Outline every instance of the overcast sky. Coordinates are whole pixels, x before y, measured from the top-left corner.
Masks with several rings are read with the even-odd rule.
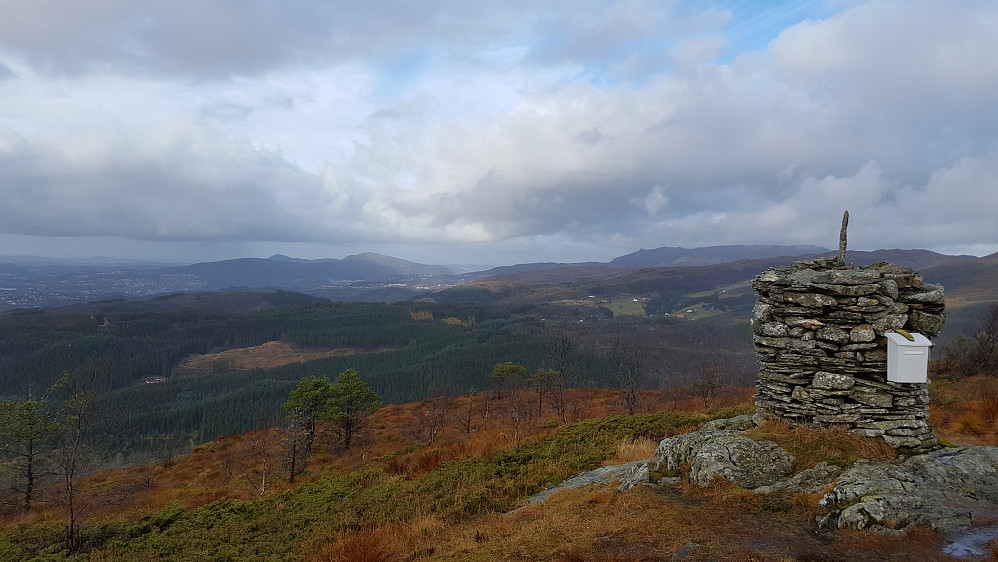
[[[998,252],[998,1],[674,1],[366,0],[172,0],[164,3],[127,0],[0,0],[0,255],[107,256],[198,261],[281,253],[304,258],[335,257],[369,250],[425,263],[503,264],[538,261],[603,261],[643,248],[732,244],[814,244],[836,248],[842,210],[850,210],[850,249],[925,248],[951,254]]]

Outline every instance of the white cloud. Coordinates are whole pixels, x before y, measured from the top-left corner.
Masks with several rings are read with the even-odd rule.
[[[631,203],[643,207],[649,215],[654,216],[662,209],[668,205],[668,197],[664,195],[662,186],[654,186],[644,198],[635,198],[631,199]]]
[[[475,3],[442,2],[418,9],[403,1],[332,9],[305,1],[240,5],[179,3],[149,5],[113,0],[87,10],[69,1],[6,1],[0,32],[0,228],[4,233],[67,236],[116,236],[128,239],[375,244],[487,244],[497,252],[592,251],[627,243],[645,247],[731,243],[834,243],[842,208],[850,208],[854,245],[977,249],[998,238],[985,209],[995,208],[998,113],[992,109],[998,87],[998,6],[990,2],[872,1],[848,5],[826,19],[803,20],[775,35],[768,47],[719,63],[734,13],[679,2]]]

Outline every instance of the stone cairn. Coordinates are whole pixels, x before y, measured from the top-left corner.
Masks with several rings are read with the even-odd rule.
[[[756,404],[761,415],[797,423],[847,426],[853,433],[869,436],[882,436],[889,444],[918,452],[932,450],[938,446],[929,420],[927,383],[896,383],[887,381],[887,353],[885,333],[901,329],[931,337],[938,334],[945,320],[943,286],[924,283],[921,275],[912,270],[882,261],[865,267],[844,266],[841,258],[830,257],[796,262],[791,265],[772,268],[759,275],[751,284],[760,294],[753,311],[752,325],[756,353],[762,365],[757,387]]]

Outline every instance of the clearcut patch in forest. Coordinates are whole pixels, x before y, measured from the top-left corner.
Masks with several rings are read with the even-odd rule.
[[[294,363],[302,363],[310,360],[338,356],[347,356],[360,354],[381,353],[396,350],[389,347],[372,349],[350,348],[337,348],[329,350],[297,349],[286,343],[278,341],[272,341],[256,346],[232,349],[216,353],[192,355],[184,359],[174,370],[174,376],[195,376],[212,374],[221,371],[234,370],[266,369]]]

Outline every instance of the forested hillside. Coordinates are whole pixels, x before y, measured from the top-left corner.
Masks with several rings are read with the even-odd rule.
[[[751,385],[754,362],[746,322],[724,315],[692,322],[664,316],[648,317],[612,313],[609,309],[563,303],[542,305],[435,303],[333,303],[293,293],[208,293],[165,297],[148,301],[111,301],[54,309],[9,312],[0,317],[0,397],[15,399],[41,395],[64,372],[97,362],[102,376],[102,396],[115,410],[123,428],[108,445],[127,456],[132,449],[147,447],[151,437],[167,435],[175,441],[201,443],[221,436],[274,425],[281,403],[295,383],[304,376],[324,376],[353,367],[388,404],[421,399],[433,390],[461,393],[489,389],[495,383],[490,377],[494,364],[512,360],[532,370],[560,366],[570,386],[655,388],[682,387],[706,364],[718,365],[728,381]],[[187,357],[257,346],[277,341],[297,349],[326,353],[328,357],[276,366],[240,369],[218,360],[196,375],[178,368]],[[559,358],[552,345],[559,337],[570,343]]]

